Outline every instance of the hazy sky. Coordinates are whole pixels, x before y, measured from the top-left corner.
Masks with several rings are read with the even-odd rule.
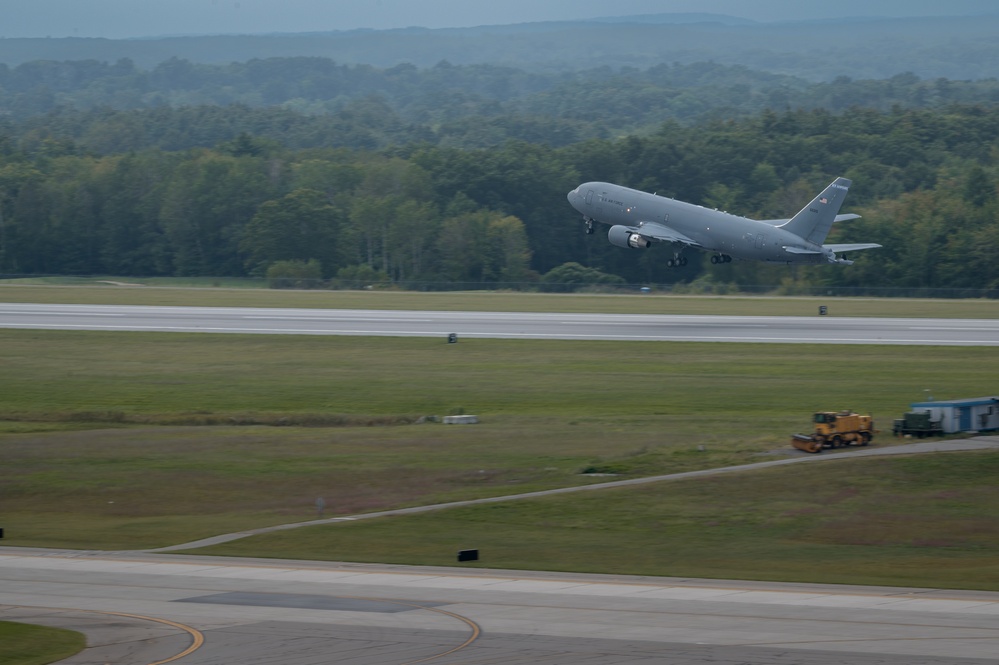
[[[63,37],[67,36],[119,38],[181,34],[214,34],[324,31],[363,28],[381,29],[414,26],[440,28],[670,12],[716,12],[763,21],[858,16],[919,16],[999,13],[997,0],[780,0],[0,0],[0,37]]]

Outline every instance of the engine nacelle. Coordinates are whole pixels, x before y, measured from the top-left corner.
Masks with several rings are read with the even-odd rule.
[[[651,247],[651,241],[640,234],[633,231],[627,227],[619,225],[615,225],[610,228],[608,232],[608,239],[611,244],[619,247],[644,249]]]

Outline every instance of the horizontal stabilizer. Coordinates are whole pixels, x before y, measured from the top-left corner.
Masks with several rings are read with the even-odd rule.
[[[856,244],[833,244],[823,245],[824,248],[831,250],[835,253],[857,251],[868,249],[881,248],[882,245],[874,243],[858,243]]]
[[[834,222],[838,223],[839,222],[849,221],[861,218],[861,215],[857,214],[841,214],[834,217]]]
[[[667,226],[653,222],[645,222],[633,228],[634,232],[648,238],[663,242],[677,243],[693,247],[700,247],[700,244],[687,236]]]
[[[790,246],[783,247],[787,252],[792,254],[807,255],[821,255],[825,252],[815,250],[811,250]]]

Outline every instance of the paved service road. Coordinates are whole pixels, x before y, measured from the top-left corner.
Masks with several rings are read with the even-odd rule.
[[[0,327],[10,328],[188,332],[445,337],[452,332],[462,337],[580,340],[686,341],[994,346],[999,344],[999,320],[801,317],[582,314],[290,309],[17,304],[0,304]]]
[[[398,665],[406,663],[564,665],[588,664],[897,665],[995,665],[999,651],[999,593],[743,582],[242,559],[139,553],[108,553],[0,548],[0,618],[73,628],[87,633],[91,648],[62,663],[69,665],[180,663],[187,665],[292,665],[338,663]]]

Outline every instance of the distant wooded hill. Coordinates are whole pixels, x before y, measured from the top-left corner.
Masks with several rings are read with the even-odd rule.
[[[424,143],[465,148],[497,147],[510,139],[559,146],[591,139],[655,132],[663,122],[691,123],[753,116],[766,109],[809,108],[838,112],[860,107],[874,110],[944,108],[954,104],[995,104],[999,99],[999,80],[974,81],[924,80],[909,72],[883,80],[854,80],[842,76],[827,84],[715,63],[660,65],[647,70],[602,68],[579,72],[541,73],[491,65],[438,65],[424,70],[408,64],[382,69],[366,65],[340,65],[326,58],[271,58],[224,65],[206,65],[173,58],[147,71],[124,59],[112,64],[89,61],[34,61],[11,68],[0,65],[0,134],[8,134],[29,146],[41,140],[71,140],[87,150],[105,154],[155,148],[171,150],[213,146],[246,133],[293,148],[336,147],[379,149],[394,145]]]
[[[533,71],[580,71],[604,66],[647,68],[664,63],[714,62],[732,64],[819,81],[841,76],[879,79],[910,71],[923,78],[978,79],[993,77],[999,69],[999,20],[999,16],[896,18],[776,23],[739,23],[723,20],[683,23],[664,22],[663,17],[635,17],[604,21],[553,22],[457,29],[417,29],[239,36],[174,37],[139,40],[78,39],[0,39],[0,62],[12,66],[35,60],[93,60],[112,63],[124,57],[147,69],[172,58],[215,64],[279,57],[318,56],[344,63],[391,67],[404,63],[428,68],[444,60],[454,65],[492,63]]]

